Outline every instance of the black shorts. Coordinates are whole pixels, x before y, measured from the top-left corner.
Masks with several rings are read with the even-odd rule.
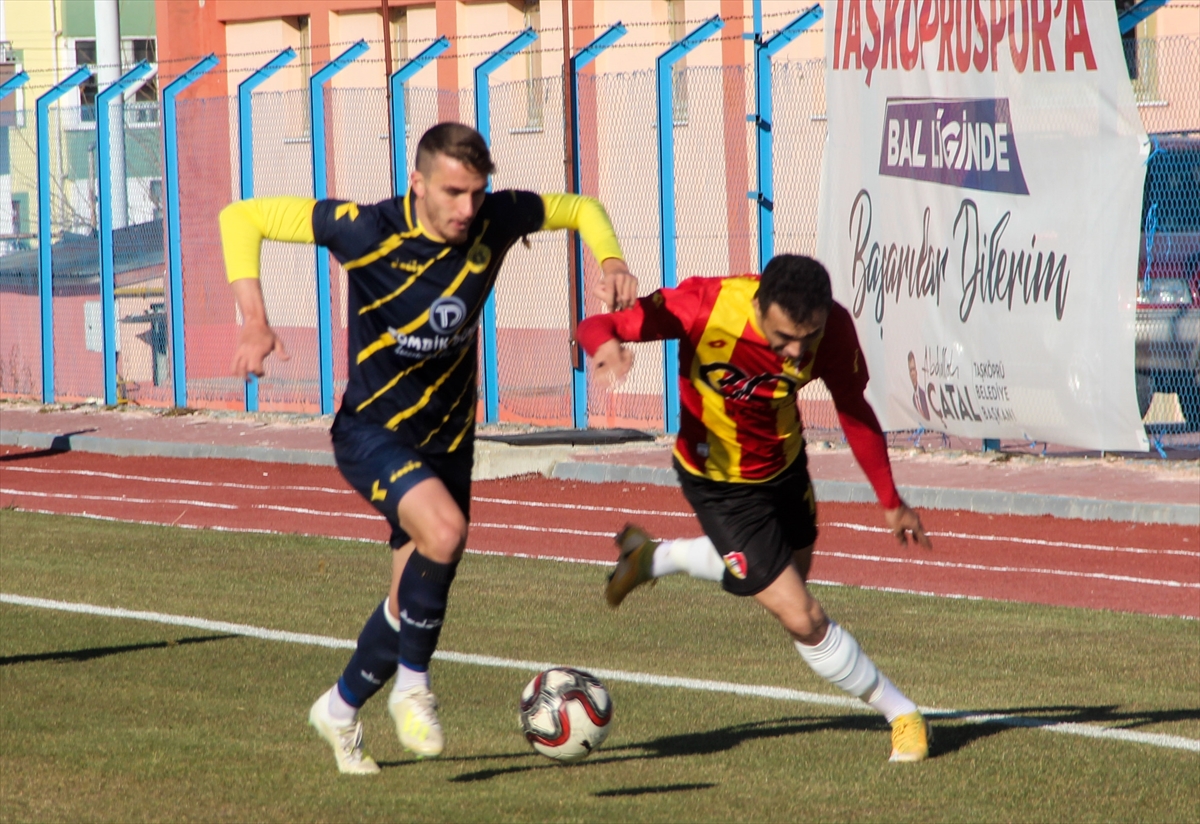
[[[465,439],[453,453],[425,453],[400,440],[396,433],[382,426],[364,422],[353,415],[339,412],[331,430],[335,461],[344,478],[387,519],[392,529],[390,544],[393,549],[398,549],[412,539],[399,525],[397,507],[402,497],[419,482],[435,477],[441,480],[468,521],[470,513],[471,479],[473,464],[473,439]]]
[[[675,462],[683,493],[695,512],[705,533],[712,541],[727,566],[722,585],[729,593],[746,596],[755,595],[771,584],[793,560],[793,553],[813,545],[817,537],[815,498],[807,471],[805,454],[802,450],[796,460],[782,473],[768,481],[735,483],[715,481],[692,474]]]

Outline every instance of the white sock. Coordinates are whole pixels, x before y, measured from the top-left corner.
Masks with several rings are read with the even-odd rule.
[[[801,656],[815,672],[831,683],[865,702],[883,714],[890,723],[900,716],[917,711],[917,706],[892,684],[861,649],[854,637],[831,620],[825,637],[818,645],[810,646],[796,641],[794,645]]]
[[[343,699],[336,685],[330,692],[327,706],[330,715],[334,720],[344,724],[353,723],[356,719],[358,710]]]
[[[419,671],[413,670],[400,664],[395,683],[394,682],[393,693],[403,692],[415,687],[423,687],[428,689],[429,685],[429,675],[428,671]]]
[[[708,537],[662,541],[655,550],[651,574],[656,578],[683,572],[701,580],[721,581],[726,568],[722,559]]]

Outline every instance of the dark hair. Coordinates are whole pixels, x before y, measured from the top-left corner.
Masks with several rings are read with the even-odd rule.
[[[415,164],[418,169],[424,173],[428,171],[434,156],[440,154],[458,160],[464,165],[485,176],[493,173],[495,169],[488,146],[480,133],[471,127],[456,122],[446,122],[435,125],[425,132],[418,143]]]
[[[771,304],[776,304],[794,323],[805,323],[816,310],[828,310],[832,305],[833,301],[829,274],[821,263],[812,258],[798,255],[784,254],[772,258],[762,272],[757,298],[760,310],[765,314]]]

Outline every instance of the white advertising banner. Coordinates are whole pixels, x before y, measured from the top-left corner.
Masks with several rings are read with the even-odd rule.
[[[1145,451],[1149,446],[1137,407],[1134,380],[1134,348],[1139,226],[1147,144],[1130,86],[1113,3],[1078,0],[828,0],[825,4],[827,139],[822,174],[818,254],[833,276],[835,298],[852,312],[871,374],[868,397],[886,430],[931,429],[971,438],[1024,438],[1092,449]]]

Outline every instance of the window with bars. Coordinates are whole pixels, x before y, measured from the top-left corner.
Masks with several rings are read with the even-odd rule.
[[[676,125],[686,125],[688,118],[688,94],[686,66],[688,58],[684,57],[672,66],[672,88],[673,120]],[[672,43],[677,43],[687,35],[684,0],[667,0],[668,37]]]

